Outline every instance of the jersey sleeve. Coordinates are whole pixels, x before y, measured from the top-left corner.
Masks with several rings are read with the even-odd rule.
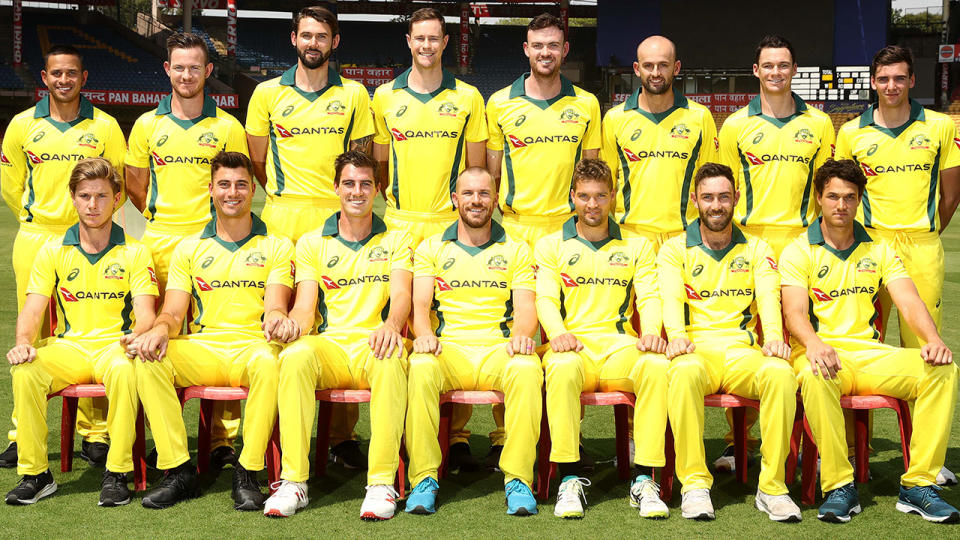
[[[696,165],[698,169],[703,164],[709,162],[718,162],[719,158],[719,141],[715,123],[713,116],[709,111],[705,111],[703,115],[702,128],[702,141],[700,150]]]
[[[659,249],[657,260],[657,272],[662,308],[663,325],[669,340],[682,338],[689,339],[687,335],[684,316],[686,299],[684,276],[684,248],[679,242],[669,241]]]
[[[390,265],[391,271],[401,270],[413,273],[413,260],[414,256],[411,237],[407,232],[403,232],[396,235],[391,254],[391,263]]]
[[[939,166],[941,171],[958,166],[960,166],[960,139],[957,138],[956,127],[953,121],[947,119],[942,123],[941,134],[941,140],[940,147],[942,151]]]
[[[26,292],[28,294],[38,294],[43,296],[49,298],[54,291],[57,278],[56,273],[57,240],[52,240],[41,247],[34,260],[30,275]]]
[[[314,235],[308,234],[300,238],[296,244],[295,251],[295,280],[298,284],[304,281],[311,281],[320,282],[320,273],[317,262],[317,258],[321,253],[321,248]]]
[[[189,239],[179,243],[174,250],[168,270],[166,290],[176,290],[191,293],[193,288],[192,283],[192,274],[191,270],[193,253],[191,252],[195,246],[195,240]]]
[[[552,339],[567,332],[560,310],[561,306],[560,293],[560,281],[559,267],[557,263],[557,248],[555,240],[548,237],[537,242],[534,253],[534,258],[537,266],[536,281],[536,309],[539,321],[548,338]]]
[[[838,160],[849,159],[853,159],[851,133],[852,130],[846,129],[846,126],[842,126],[836,136],[835,147],[833,154],[834,159]],[[858,121],[860,117],[858,117],[853,121]]]
[[[613,192],[616,193],[618,187],[620,171],[620,163],[618,153],[616,119],[618,109],[610,109],[603,118],[602,123],[602,138],[600,158],[607,163],[611,171],[614,184],[614,188]]]
[[[22,122],[11,121],[2,139],[2,153],[0,153],[0,188],[4,200],[16,217],[18,217],[22,206],[22,197],[25,190],[25,182],[27,165],[22,146],[23,129]]]
[[[815,171],[825,163],[829,159],[834,158],[836,139],[832,123],[827,119],[825,119],[820,138],[820,146],[813,160],[813,170]]]
[[[384,104],[385,98],[384,93],[388,91],[380,87],[375,93],[371,105],[371,111],[373,118],[375,132],[374,133],[374,143],[384,145],[389,145],[391,141],[384,114]]]
[[[805,289],[809,289],[809,255],[808,250],[803,249],[799,243],[805,239],[802,235],[797,241],[788,245],[783,251],[778,263],[778,267],[782,286],[797,286]]]
[[[274,242],[273,255],[269,263],[270,268],[266,282],[267,286],[276,284],[285,286],[292,289],[294,284],[295,270],[295,264],[294,260],[295,256],[293,243],[285,238],[275,237]]]
[[[355,140],[375,134],[373,117],[371,111],[369,95],[365,87],[358,87],[356,93],[354,116],[355,120],[351,136],[351,140]]]
[[[723,124],[719,132],[718,139],[719,144],[718,155],[719,162],[731,168],[735,173],[735,177],[740,178],[736,173],[740,168],[738,146],[737,135],[738,137],[736,122],[729,119]]]
[[[147,124],[146,116],[142,116],[135,121],[131,130],[125,160],[126,165],[139,168],[148,168],[149,164],[149,154]]]
[[[521,289],[536,292],[536,286],[534,264],[533,257],[529,248],[525,243],[519,242],[518,247],[515,265],[514,264],[511,285],[511,290],[516,290]]]
[[[226,143],[223,151],[232,152],[239,152],[249,157],[249,152],[244,129],[242,125],[233,117],[229,115],[229,124]]]
[[[413,265],[414,277],[436,277],[437,274],[436,265],[435,247],[432,239],[426,239],[418,246],[415,252]]]
[[[754,292],[765,341],[783,341],[782,318],[780,296],[780,277],[777,264],[772,250],[766,242],[758,239],[753,255],[752,266],[754,270]]]
[[[470,105],[470,114],[465,129],[466,142],[479,142],[488,140],[488,131],[484,108],[484,103],[482,95],[478,91],[474,89],[472,99]]]
[[[499,108],[498,103],[492,95],[486,106],[486,113],[488,132],[487,144],[486,148],[493,151],[503,151],[503,133],[499,124]]]
[[[910,277],[904,266],[902,261],[892,246],[884,242],[883,247],[881,275],[881,279],[884,284],[888,284],[896,280]]]
[[[636,297],[636,304],[640,320],[641,336],[650,334],[659,335],[662,327],[662,304],[658,289],[655,254],[652,245],[646,239],[638,238],[634,241],[638,246],[636,257],[633,284]]]
[[[589,112],[590,120],[587,126],[582,145],[583,150],[600,149],[602,145],[601,134],[601,127],[602,121],[600,107],[596,97],[589,93]]]
[[[159,296],[158,282],[149,249],[144,244],[138,244],[131,252],[129,283],[131,297],[144,296]]]
[[[255,88],[248,105],[245,130],[252,136],[268,136],[270,129],[270,122],[268,105],[267,100],[267,93],[263,83],[262,83]]]

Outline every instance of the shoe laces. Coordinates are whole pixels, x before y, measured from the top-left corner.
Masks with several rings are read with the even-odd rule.
[[[186,488],[186,475],[182,472],[171,469],[166,471],[163,478],[157,488],[166,488],[170,487],[182,490]]]
[[[711,502],[709,494],[709,490],[703,489],[696,489],[683,494],[684,501],[689,501],[690,503]]]
[[[44,475],[42,473],[38,475],[23,475],[23,476],[17,486],[17,489],[29,487],[35,490],[41,483],[40,478]]]
[[[940,497],[939,492],[942,488],[938,486],[928,485],[930,486],[919,486],[914,489],[920,489],[920,500],[922,508],[927,508],[934,504],[944,503],[943,499]]]
[[[830,491],[826,503],[836,503],[841,501],[846,502],[850,500],[855,492],[855,488],[852,483],[850,483]]]
[[[648,478],[639,482],[635,482],[631,487],[631,494],[638,500],[644,496],[651,496],[659,499],[660,485],[653,480]]]
[[[433,478],[429,477],[416,485],[412,491],[412,493],[423,493],[437,490],[439,486]]]
[[[369,485],[365,487],[367,497],[371,497],[379,499],[387,499],[394,503],[399,495],[392,486],[386,485]]]
[[[235,474],[237,479],[238,487],[245,489],[260,491],[261,487],[257,481],[256,472],[248,470],[239,466],[235,470]]]
[[[583,488],[591,485],[590,479],[581,477],[577,477],[569,480],[563,481],[559,487],[558,498],[558,504],[572,502],[571,499],[575,502],[578,498],[582,499],[584,504],[587,504],[585,493]]]
[[[270,488],[274,493],[273,497],[294,497],[301,500],[305,498],[305,491],[298,483],[286,480],[280,480],[270,484]]]
[[[514,493],[529,493],[530,491],[528,487],[524,483],[518,479],[514,479],[505,486],[506,495],[509,496]]]
[[[117,489],[122,484],[126,484],[126,475],[123,473],[117,473],[105,470],[102,480],[101,485],[102,488],[110,488]]]

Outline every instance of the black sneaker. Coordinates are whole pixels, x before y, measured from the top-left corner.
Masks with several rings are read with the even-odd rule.
[[[582,443],[579,447],[580,460],[576,463],[580,471],[587,472],[591,472],[595,470],[596,462],[594,458],[587,453]]]
[[[485,465],[488,470],[495,472],[500,472],[499,463],[503,449],[502,445],[492,445],[485,459]]]
[[[17,443],[14,441],[9,444],[6,450],[0,453],[0,468],[16,468],[18,459],[17,448]]]
[[[87,461],[92,467],[105,468],[109,447],[106,443],[100,442],[91,442],[84,440],[81,445],[81,451],[78,456]]]
[[[40,499],[56,492],[57,486],[49,469],[39,475],[24,475],[18,485],[6,495],[6,503],[10,505],[27,505],[35,503]]]
[[[142,506],[146,508],[161,509],[169,507],[180,501],[196,497],[199,493],[196,468],[189,461],[179,466],[166,471],[159,485],[147,493],[142,499]]]
[[[361,452],[359,442],[353,440],[349,440],[340,443],[330,449],[329,458],[332,463],[340,463],[345,469],[362,470],[367,469],[367,457]]]
[[[469,444],[465,442],[461,442],[450,445],[448,456],[448,469],[450,473],[454,473],[458,472],[465,473],[471,473],[480,470],[480,466],[478,462],[471,453]]]
[[[221,471],[227,464],[233,467],[237,467],[237,462],[234,449],[230,446],[220,446],[211,451],[209,462],[211,471]]]
[[[114,507],[128,504],[131,501],[130,492],[127,486],[127,475],[124,473],[115,473],[105,469],[103,475],[101,486],[101,491],[98,505],[105,507]]]
[[[257,472],[248,470],[238,463],[234,467],[232,486],[232,495],[235,510],[250,511],[258,511],[263,509],[265,497],[257,480]]]

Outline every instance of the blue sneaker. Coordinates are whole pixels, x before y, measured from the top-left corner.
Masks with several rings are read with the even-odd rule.
[[[439,487],[437,481],[429,476],[417,484],[407,499],[404,512],[408,513],[424,515],[430,515],[436,513],[436,498]]]
[[[905,513],[916,513],[928,521],[942,523],[955,523],[960,521],[960,514],[957,509],[944,501],[938,493],[940,488],[936,486],[918,486],[911,488],[907,488],[901,485],[896,509]]]
[[[505,485],[505,490],[507,509],[507,514],[519,516],[535,515],[538,513],[536,500],[532,493],[531,489],[519,479],[514,479]]]
[[[826,499],[818,510],[818,519],[826,522],[839,523],[845,523],[850,521],[852,515],[860,513],[861,509],[859,502],[858,493],[853,482],[852,482],[830,491],[826,495]]]

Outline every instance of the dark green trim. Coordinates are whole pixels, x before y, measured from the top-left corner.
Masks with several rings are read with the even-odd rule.
[[[872,212],[871,203],[869,199],[869,181],[868,186],[864,189],[861,200],[861,204],[864,214],[864,225],[867,227],[872,227]],[[862,171],[862,165],[855,155],[852,159]]]
[[[665,111],[657,113],[653,113],[640,108],[638,102],[640,90],[638,87],[625,103],[624,110],[633,110],[646,118],[655,124],[658,124],[667,118],[675,111],[682,108],[688,108],[688,99],[682,94],[674,91],[674,102],[672,106]]]
[[[387,231],[385,223],[375,214],[371,214],[372,225],[370,234],[364,238],[358,241],[350,241],[346,240],[340,235],[339,226],[339,220],[342,212],[338,211],[325,221],[321,231],[322,236],[334,237],[344,245],[353,251],[358,251],[364,247],[374,237]]]
[[[341,77],[333,68],[328,65],[328,78],[326,86],[315,92],[310,92],[303,90],[296,86],[295,76],[298,65],[294,65],[281,75],[279,83],[284,86],[288,86],[294,89],[300,95],[309,101],[313,102],[333,86],[343,86]]]
[[[155,111],[155,116],[167,116],[167,118],[183,129],[186,130],[199,123],[206,118],[216,118],[217,114],[217,106],[215,101],[209,96],[204,96],[204,102],[200,116],[190,119],[185,120],[177,117],[172,113],[172,94],[169,94],[160,100]]]
[[[753,302],[742,311],[742,317],[741,321],[739,325],[740,329],[744,331],[749,337],[749,345],[753,346],[755,342],[755,337],[752,331],[751,331],[746,327],[752,319],[753,315],[750,311],[750,309],[753,304]]]
[[[329,320],[328,307],[325,301],[325,292],[321,284],[318,288],[318,311],[321,317],[321,321],[317,328],[317,333],[323,333],[329,326]]]
[[[391,148],[393,176],[392,179],[392,185],[391,189],[393,197],[395,201],[395,205],[398,210],[401,208],[399,197],[399,177],[398,173],[399,165],[394,144],[391,142],[390,148]]]
[[[703,134],[702,130],[696,144],[692,151],[685,170],[683,182],[681,190],[680,217],[684,228],[688,225],[686,215],[690,199],[689,198],[692,182],[695,172],[700,150],[703,142]]]
[[[747,222],[753,209],[753,200],[754,196],[749,167],[750,166],[743,153],[738,146],[738,153],[743,173],[744,187],[744,194],[746,210],[743,217],[740,221],[740,225],[747,225]]]
[[[625,297],[623,303],[618,307],[619,319],[615,326],[619,334],[625,334],[625,324],[628,320],[626,313],[631,304],[633,289],[633,279],[631,278],[626,287]]]
[[[869,324],[873,331],[873,336],[871,337],[875,340],[880,340],[880,333],[877,328],[877,323],[880,318],[880,312],[878,308],[878,300],[880,287],[878,287],[877,292],[873,295],[871,300],[874,307],[874,312],[870,319]]]
[[[875,123],[874,118],[875,107],[872,103],[861,115],[859,125],[861,129],[872,125],[880,132],[885,134],[893,138],[897,138],[902,133],[915,121],[925,121],[925,111],[921,104],[915,100],[910,99],[911,110],[907,121],[903,124],[895,128],[891,128],[883,127]]]
[[[455,192],[457,179],[459,175],[459,169],[461,161],[463,157],[465,140],[465,133],[466,129],[462,129],[458,140],[453,162],[449,178],[449,197],[451,201],[451,210],[453,207],[452,194]],[[469,123],[471,115],[467,114],[464,121],[464,127],[466,127]]]
[[[511,330],[510,325],[513,320],[513,308],[512,291],[511,293],[511,297],[506,300],[505,305],[505,309],[502,320],[499,326],[503,336],[504,337],[509,339]]]
[[[56,298],[57,306],[59,312],[58,323],[58,329],[62,320],[64,330],[57,335],[57,337],[62,338],[66,334],[70,332],[71,326],[66,314],[63,304],[62,297],[62,293],[59,287],[60,280],[57,274],[55,280],[54,293]]]
[[[94,119],[95,111],[93,104],[85,97],[81,94],[79,98],[78,120],[82,118],[89,119]],[[49,103],[50,99],[48,94],[38,101],[34,108],[34,113],[33,118],[38,119],[50,116],[50,110]],[[61,123],[50,120],[55,125]]]
[[[85,120],[79,117],[71,121],[67,122],[61,122],[54,120],[50,117],[44,119],[50,124],[57,129],[62,133],[64,133],[73,127]]]
[[[572,82],[564,76],[560,75],[561,87],[560,93],[553,97],[548,99],[538,99],[528,96],[525,91],[525,80],[530,76],[529,72],[523,74],[511,84],[509,98],[514,99],[520,97],[535,105],[542,110],[545,110],[564,97],[576,97],[576,90]]]
[[[383,309],[382,309],[380,314],[381,322],[385,322],[389,316],[390,304],[390,298],[387,298],[387,300]]]
[[[204,327],[202,320],[204,313],[204,309],[202,301],[196,287],[195,283],[191,282],[191,294],[194,300],[196,307],[196,315],[191,323],[200,327],[199,333],[203,331]]]
[[[271,153],[273,160],[275,175],[276,190],[273,194],[280,197],[285,186],[285,175],[281,167],[278,144],[276,138],[276,134],[272,120],[270,123],[269,138]]]
[[[821,230],[822,216],[813,222],[807,230],[807,235],[809,244],[814,245],[819,245],[845,262],[861,243],[872,242],[873,239],[859,222],[855,221],[853,223],[854,240],[850,247],[843,250],[838,250],[826,243]]]
[[[80,243],[79,223],[70,227],[66,232],[62,241],[62,246],[74,246],[88,261],[92,265],[96,264],[114,247],[120,245],[125,245],[125,234],[122,228],[114,222],[111,226],[111,230],[107,246],[101,252],[90,254],[83,250]]]
[[[351,113],[350,119],[344,135],[343,142],[343,151],[345,152],[349,151],[349,147],[351,140],[352,131],[356,114],[355,108]]]
[[[631,206],[632,186],[630,180],[630,170],[629,161],[623,151],[623,147],[617,142],[617,152],[620,159],[620,164],[622,172],[621,177],[622,183],[621,192],[624,203],[624,213],[620,221],[621,225],[625,222],[630,213]]]
[[[408,79],[412,68],[409,68],[394,79],[393,90],[403,89],[422,103],[425,104],[435,97],[439,95],[445,90],[456,90],[456,80],[454,75],[450,72],[444,69],[441,84],[436,90],[428,93],[420,93],[411,89],[408,84]]]
[[[435,297],[432,303],[431,308],[435,313],[437,317],[438,321],[438,326],[435,331],[435,335],[438,337],[442,337],[442,332],[445,326],[445,319],[442,311],[439,309],[440,305],[438,300]]]
[[[768,116],[762,113],[762,107],[759,94],[750,101],[747,107],[747,112],[748,116],[758,116],[772,124],[778,128],[781,128],[788,124],[791,120],[805,113],[807,109],[806,103],[796,93],[791,92],[795,105],[795,112],[787,117],[779,118]]]
[[[809,225],[806,214],[809,208],[809,204],[812,192],[814,169],[813,165],[808,165],[808,173],[804,188],[800,209],[800,216],[803,228]]]
[[[152,156],[148,159],[150,179],[150,193],[147,206],[150,213],[149,221],[154,222],[157,211],[156,205],[158,197],[158,182],[155,168],[156,166]]]
[[[510,142],[504,134],[503,149],[504,147],[504,161],[507,174],[507,194],[505,199],[505,203],[508,208],[512,209],[512,207],[516,191],[516,183],[512,160]],[[501,133],[503,131],[501,125]]]
[[[489,241],[480,246],[468,246],[458,240],[458,232],[459,218],[442,233],[441,241],[451,241],[460,247],[471,256],[475,256],[496,243],[503,243],[507,240],[505,231],[500,224],[491,219],[491,236]]]
[[[122,325],[121,329],[124,334],[128,334],[132,332],[133,322],[131,316],[133,308],[132,301],[132,297],[129,291],[124,295],[124,306],[121,312]]]
[[[938,192],[940,175],[939,172],[939,159],[943,148],[939,148],[934,159],[929,181],[929,188],[927,206],[927,216],[930,224],[929,231],[935,231],[937,205],[936,202]]]
[[[28,195],[27,202],[24,206],[24,210],[28,213],[25,219],[26,222],[32,222],[34,217],[32,213],[31,208],[35,202],[35,191],[33,183],[34,175],[34,170],[31,160],[25,160],[27,167],[27,189]]]
[[[747,244],[746,238],[737,226],[731,224],[731,240],[729,244],[720,250],[714,250],[706,246],[702,239],[700,224],[700,220],[698,217],[686,227],[685,235],[686,247],[691,248],[699,246],[702,250],[718,262],[722,261],[725,256],[738,244]]]
[[[813,299],[808,297],[808,311],[810,323],[816,333],[819,331],[819,319],[815,313],[815,306],[813,302]]]
[[[566,241],[575,238],[580,241],[594,251],[598,250],[614,239],[618,240],[622,240],[622,236],[620,228],[612,218],[608,217],[608,238],[597,242],[589,241],[580,237],[576,228],[577,216],[572,216],[563,224],[562,228],[563,240]]]
[[[212,238],[218,243],[229,251],[234,252],[241,248],[255,236],[266,236],[268,232],[265,224],[256,214],[251,213],[252,224],[250,233],[244,238],[236,242],[232,242],[221,239],[216,233],[216,215],[209,221],[203,230],[200,237],[202,239]]]

